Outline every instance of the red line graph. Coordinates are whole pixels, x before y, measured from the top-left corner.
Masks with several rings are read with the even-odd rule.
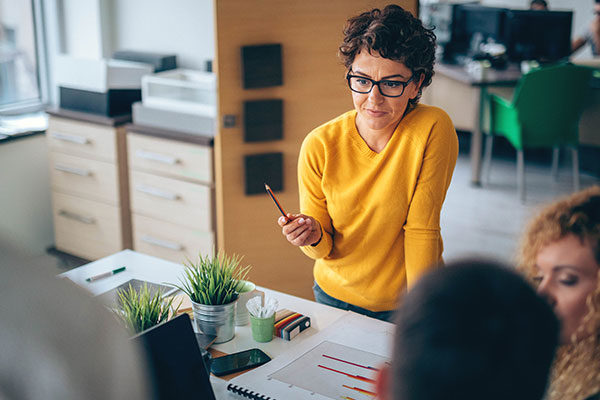
[[[322,365],[318,365],[318,367],[338,373],[344,375],[353,379],[359,380],[365,382],[374,384],[376,380],[371,379],[358,375],[354,375],[350,374],[331,368]]]
[[[379,371],[379,369],[370,366],[366,366],[359,364],[355,363],[345,360],[334,357],[324,354],[322,354],[322,356],[327,358],[335,360],[341,362],[351,365],[367,369],[375,371]]]
[[[348,386],[349,385],[342,385],[342,386],[351,390],[354,390],[360,393],[362,393],[371,396],[376,396],[376,393],[365,390],[360,388]]]

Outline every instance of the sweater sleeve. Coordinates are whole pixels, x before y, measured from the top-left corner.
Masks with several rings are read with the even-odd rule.
[[[318,221],[321,227],[322,236],[320,242],[315,246],[303,246],[299,248],[309,257],[315,259],[323,258],[329,255],[333,246],[333,227],[330,215],[327,210],[327,201],[322,189],[322,174],[326,151],[323,143],[318,140],[315,136],[309,135],[303,143],[300,152],[298,166],[298,175],[300,202],[301,213],[305,214],[312,217]]]
[[[436,121],[432,126],[425,147],[420,171],[409,208],[406,222],[404,227],[405,233],[405,261],[407,280],[407,286],[409,290],[425,272],[441,262],[442,246],[440,228],[440,215],[443,202],[452,177],[458,154],[458,139],[450,118],[441,111]]]

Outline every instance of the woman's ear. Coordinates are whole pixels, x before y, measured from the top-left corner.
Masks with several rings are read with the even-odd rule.
[[[413,92],[413,96],[410,97],[412,101],[419,93],[425,77],[425,74],[421,73],[419,78],[418,81],[415,82],[415,91]]]
[[[377,375],[375,384],[376,388],[376,395],[377,393],[376,399],[381,400],[391,400],[390,391],[390,368],[388,364],[384,364],[379,370]]]

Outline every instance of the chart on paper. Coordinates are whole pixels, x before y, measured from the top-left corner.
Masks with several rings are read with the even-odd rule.
[[[378,369],[389,361],[385,357],[329,341],[323,341],[314,348],[275,372],[269,375],[269,379],[274,379],[283,383],[303,389],[311,393],[317,393],[323,396],[333,399],[360,400],[373,399],[375,395],[375,381]]]

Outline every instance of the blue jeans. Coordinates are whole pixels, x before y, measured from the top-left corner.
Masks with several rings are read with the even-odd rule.
[[[369,317],[378,319],[389,322],[393,322],[394,310],[386,311],[376,312],[365,309],[342,301],[332,297],[323,291],[315,281],[314,283],[313,290],[316,302],[338,308],[344,310],[352,311]]]

